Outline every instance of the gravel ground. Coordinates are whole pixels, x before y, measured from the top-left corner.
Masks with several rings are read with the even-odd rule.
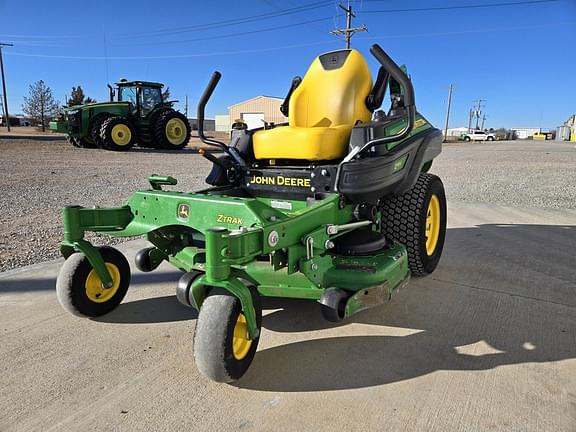
[[[58,246],[62,233],[60,210],[65,205],[102,206],[116,206],[121,204],[136,190],[149,188],[146,178],[150,173],[171,175],[179,179],[179,190],[191,190],[201,187],[210,165],[191,148],[177,153],[135,148],[126,154],[87,149],[77,149],[62,141],[42,141],[22,139],[0,139],[0,168],[2,172],[0,202],[0,271],[7,270],[60,257]],[[435,162],[432,172],[439,174],[445,182],[449,203],[466,202],[480,202],[525,207],[554,208],[576,208],[576,184],[573,180],[576,169],[576,150],[572,143],[517,141],[473,144],[465,143],[447,144],[443,153]],[[114,243],[123,239],[98,238],[95,243]],[[88,235],[88,239],[94,240],[95,235]]]

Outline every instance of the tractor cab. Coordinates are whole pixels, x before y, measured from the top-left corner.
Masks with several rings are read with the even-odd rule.
[[[128,81],[123,79],[116,83],[117,87],[118,102],[129,102],[131,105],[132,114],[141,117],[146,117],[158,106],[164,104],[162,93],[163,84],[154,82],[138,81]],[[114,89],[111,86],[110,98],[112,102],[114,98]]]

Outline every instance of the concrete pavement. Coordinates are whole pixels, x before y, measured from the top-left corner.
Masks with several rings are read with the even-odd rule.
[[[523,209],[481,204],[450,204],[449,227],[444,255],[437,271],[428,278],[414,280],[385,306],[369,310],[340,325],[324,322],[314,302],[266,300],[263,333],[255,360],[246,376],[233,386],[211,383],[198,373],[193,363],[191,342],[196,313],[178,304],[173,289],[180,274],[166,264],[150,275],[134,270],[132,287],[119,309],[96,320],[82,320],[66,314],[59,306],[54,292],[55,278],[62,262],[52,262],[0,274],[0,431],[173,431],[178,430],[225,431],[229,430],[278,431],[388,430],[397,431],[576,431],[576,210]],[[134,241],[120,247],[131,261],[143,242]]]

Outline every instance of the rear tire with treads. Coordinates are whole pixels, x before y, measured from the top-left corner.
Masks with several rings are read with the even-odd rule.
[[[179,112],[171,110],[163,112],[158,116],[153,127],[154,138],[156,145],[155,147],[170,150],[179,150],[186,147],[190,138],[191,130],[189,123],[185,116]]]
[[[384,200],[381,205],[382,217],[382,230],[387,237],[405,245],[408,253],[409,268],[413,276],[422,276],[432,273],[437,266],[441,256],[445,239],[446,225],[446,199],[442,181],[435,175],[422,173],[413,188],[404,194],[391,197]]]

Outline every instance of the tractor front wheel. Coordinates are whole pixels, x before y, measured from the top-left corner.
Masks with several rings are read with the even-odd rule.
[[[78,146],[82,148],[96,148],[97,146],[95,143],[90,140],[86,138],[80,138],[76,140],[79,144]]]
[[[100,136],[102,143],[104,149],[115,151],[127,151],[135,144],[135,135],[134,130],[128,120],[120,116],[114,116],[116,117],[111,117],[103,121],[100,130]]]
[[[103,148],[104,146],[100,133],[103,122],[107,119],[107,115],[100,115],[93,120],[90,129],[90,135],[91,139],[98,148]]]
[[[190,138],[191,130],[189,123],[185,116],[181,113],[176,111],[170,110],[159,114],[154,126],[154,137],[157,148],[172,150],[179,150],[186,147]]]
[[[81,147],[80,146],[77,139],[69,135],[66,135],[66,139],[68,143],[72,144],[73,146],[79,148],[77,147]]]
[[[56,284],[57,297],[63,308],[74,315],[82,317],[95,317],[103,315],[113,310],[121,303],[127,292],[131,276],[128,262],[122,253],[111,247],[104,246],[98,249],[112,278],[112,287],[104,287],[100,278],[84,254],[80,253],[75,253],[68,257],[59,273]]]
[[[197,368],[204,375],[217,382],[231,382],[237,380],[245,374],[255,356],[259,338],[249,339],[246,319],[242,311],[239,299],[226,291],[221,289],[213,289],[201,306],[194,335],[194,355]],[[262,312],[258,294],[253,294],[253,301],[256,315],[258,330],[261,328]]]
[[[407,249],[409,268],[413,276],[422,276],[432,273],[437,266],[442,253],[446,230],[446,199],[442,181],[435,175],[422,173],[413,188],[404,194],[395,196],[384,201],[382,205],[382,228],[386,236],[395,240],[405,245]]]

